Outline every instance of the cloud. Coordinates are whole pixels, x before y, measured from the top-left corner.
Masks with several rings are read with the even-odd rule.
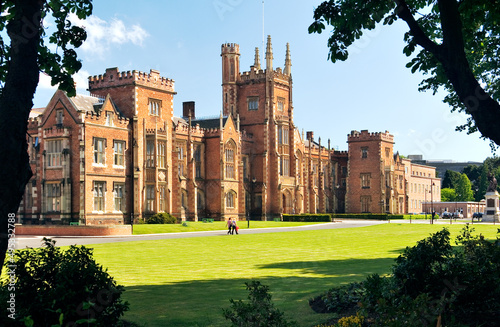
[[[109,21],[106,21],[96,16],[91,16],[84,20],[80,20],[73,14],[70,19],[73,24],[84,27],[87,33],[87,39],[80,48],[83,51],[92,55],[96,55],[102,58],[110,49],[113,46],[129,43],[138,46],[142,46],[143,42],[149,35],[140,25],[136,24],[129,27],[121,20],[114,18]]]
[[[81,92],[86,90],[88,87],[88,78],[90,75],[87,71],[83,70],[80,70],[77,74],[73,75],[73,79],[76,84],[77,91]],[[44,73],[40,73],[39,78],[39,80],[38,89],[51,90],[55,92],[56,88],[57,90],[57,85],[53,86],[51,84],[51,80],[50,76]]]

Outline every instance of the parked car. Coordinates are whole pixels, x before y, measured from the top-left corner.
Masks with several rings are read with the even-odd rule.
[[[473,213],[473,218],[475,218],[479,219],[483,217],[483,213],[481,212],[477,212]]]
[[[442,213],[441,218],[453,218],[453,214],[449,212],[446,211]]]
[[[453,218],[457,219],[458,218],[463,218],[463,214],[459,212],[454,212],[453,214]]]

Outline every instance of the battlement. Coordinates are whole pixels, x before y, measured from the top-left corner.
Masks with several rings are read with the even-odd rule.
[[[97,113],[93,111],[88,111],[86,112],[85,113],[85,120],[90,120],[102,122],[105,122],[106,118],[105,116],[100,113]],[[129,119],[125,117],[121,116],[117,116],[113,121],[115,127],[117,122],[120,126],[118,127],[126,127],[129,123]]]
[[[246,72],[242,72],[240,75],[240,80],[243,81],[247,81],[261,79],[265,79],[266,75],[265,70],[261,70],[263,69],[258,70],[253,67],[252,68],[251,70]]]
[[[136,70],[119,72],[118,67],[107,68],[105,74],[101,75],[89,76],[89,91],[96,89],[113,87],[126,85],[137,84],[144,86],[162,90],[170,92],[174,92],[174,80],[160,76],[159,71],[151,69],[149,73],[138,71]]]
[[[37,129],[39,125],[39,121],[38,117],[34,118],[29,118],[28,121],[28,127],[27,125],[28,130],[31,129]]]
[[[221,54],[238,53],[239,55],[239,44],[233,43],[226,43],[221,45]]]
[[[363,130],[360,132],[353,130],[351,133],[347,135],[348,139],[347,143],[348,142],[371,141],[384,141],[394,143],[394,136],[389,133],[388,131],[383,132],[385,133],[380,132],[376,132],[372,133],[368,132],[368,130]]]
[[[348,151],[344,150],[340,151],[338,150],[334,150],[332,154],[333,157],[348,157]]]
[[[43,131],[43,136],[44,138],[53,137],[65,137],[69,136],[70,132],[71,129],[67,127],[63,127],[53,126],[54,127],[45,128]]]

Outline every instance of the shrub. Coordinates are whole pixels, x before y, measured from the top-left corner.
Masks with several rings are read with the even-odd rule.
[[[296,215],[288,214],[284,214],[283,217],[283,221],[296,222],[330,222],[331,220],[330,215],[328,214],[302,214]]]
[[[230,300],[231,305],[231,309],[223,309],[223,314],[226,320],[230,320],[233,327],[252,327],[256,326],[277,327],[292,327],[298,325],[294,322],[289,322],[284,318],[284,314],[280,310],[276,309],[271,301],[271,296],[268,292],[270,287],[261,284],[259,281],[253,281],[249,283],[245,283],[246,288],[249,292],[248,303],[246,303],[241,300]]]
[[[13,258],[16,266],[11,271],[9,265],[13,263],[6,259],[4,267],[6,273],[0,284],[0,302],[5,303],[11,299],[15,299],[15,305],[8,308],[3,304],[0,309],[0,325],[7,326],[34,326],[41,327],[76,326],[80,325],[91,326],[116,326],[124,312],[128,310],[128,303],[121,300],[121,295],[124,290],[123,286],[117,285],[113,278],[92,258],[92,250],[83,246],[71,246],[64,251],[55,246],[55,241],[44,238],[45,247],[20,250],[15,253]]]
[[[178,220],[173,216],[168,213],[157,213],[152,216],[147,218],[146,221],[147,224],[175,224]]]

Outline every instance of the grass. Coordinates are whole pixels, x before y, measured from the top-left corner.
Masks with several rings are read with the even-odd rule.
[[[216,221],[212,223],[194,222],[186,222],[187,227],[182,224],[135,224],[133,227],[133,234],[136,235],[146,234],[165,233],[191,232],[202,231],[225,230],[227,226],[226,222],[220,221]],[[250,221],[250,228],[262,228],[285,227],[292,227],[305,225],[320,224],[312,222],[285,222],[263,221]],[[236,224],[243,230],[248,228],[248,221],[240,221]]]
[[[246,235],[225,236],[102,244],[94,245],[96,260],[104,265],[119,283],[127,287],[123,297],[130,302],[130,311],[126,313],[125,319],[150,327],[155,326],[228,326],[222,315],[222,308],[229,308],[229,299],[246,299],[248,294],[243,282],[255,279],[270,287],[274,303],[290,319],[297,320],[300,326],[314,326],[327,320],[331,316],[324,314],[316,314],[308,307],[308,300],[333,286],[361,280],[371,273],[385,274],[389,272],[394,259],[407,246],[412,246],[419,240],[444,227],[449,228],[452,236],[456,236],[463,225],[446,226],[421,224],[396,224],[392,223],[360,228]],[[497,226],[475,225],[476,230],[489,238],[495,238]]]

